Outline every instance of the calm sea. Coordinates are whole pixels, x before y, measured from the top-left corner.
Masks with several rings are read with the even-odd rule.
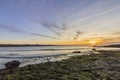
[[[47,62],[48,58],[49,58],[50,61],[58,61],[64,59],[68,58],[67,57],[66,55],[71,55],[73,51],[79,50],[83,52],[87,52],[91,50],[93,47],[76,46],[36,46],[32,47],[34,46],[31,46],[27,47],[0,47],[0,68],[4,68],[4,64],[9,61],[15,60],[19,60],[22,64],[20,65],[23,66],[30,64],[35,64],[40,63]],[[104,50],[120,50],[120,48],[106,48],[102,47],[100,48],[101,47],[95,49]]]

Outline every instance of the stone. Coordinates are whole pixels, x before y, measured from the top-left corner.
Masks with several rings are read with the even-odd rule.
[[[81,51],[73,51],[73,53],[81,53]]]
[[[94,48],[91,50],[96,51],[96,49]]]
[[[14,60],[10,62],[7,62],[5,65],[6,69],[9,69],[19,67],[19,65],[22,63],[18,62],[20,61]]]

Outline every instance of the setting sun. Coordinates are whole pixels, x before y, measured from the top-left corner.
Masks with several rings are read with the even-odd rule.
[[[90,43],[92,45],[94,45],[99,41],[95,40],[92,40],[87,43]]]
[[[90,40],[87,42],[93,46],[98,44],[102,41],[99,39],[95,39],[97,40]]]

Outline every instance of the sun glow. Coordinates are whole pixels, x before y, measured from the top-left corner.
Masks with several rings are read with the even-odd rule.
[[[93,40],[92,40],[87,43],[90,43],[92,45],[94,45],[99,41]]]
[[[100,43],[102,41],[99,39],[95,39],[97,40],[89,40],[88,43],[92,45],[93,46],[94,46]]]

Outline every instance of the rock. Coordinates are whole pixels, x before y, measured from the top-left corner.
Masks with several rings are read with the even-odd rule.
[[[20,61],[14,60],[10,62],[7,62],[5,65],[5,67],[8,69],[19,67],[19,65],[22,63],[18,62]]]
[[[73,53],[81,53],[81,51],[73,51]]]
[[[94,48],[91,50],[96,51],[96,49]]]

